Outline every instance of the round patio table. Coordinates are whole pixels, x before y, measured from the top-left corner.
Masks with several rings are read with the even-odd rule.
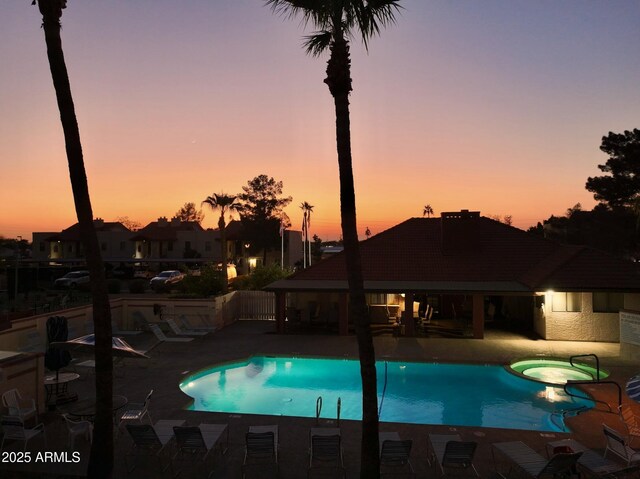
[[[96,398],[94,397],[80,400],[67,410],[68,414],[79,418],[85,420],[93,421],[96,409]],[[128,403],[128,399],[124,396],[120,395],[114,395],[113,398],[113,408],[112,406],[114,417],[116,413]]]
[[[77,394],[68,394],[68,384],[73,381],[78,379],[80,376],[76,373],[65,372],[65,373],[54,374],[45,376],[44,381],[45,389],[47,394],[46,399],[46,403],[49,404],[53,402],[52,399],[55,393],[55,404],[60,404],[77,400]]]

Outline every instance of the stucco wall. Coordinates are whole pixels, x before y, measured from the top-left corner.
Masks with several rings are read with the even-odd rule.
[[[619,313],[593,313],[592,293],[582,293],[582,312],[553,312],[552,307],[553,300],[552,293],[544,293],[544,304],[539,308],[535,308],[534,321],[535,330],[543,339],[554,340],[598,341],[609,342],[618,342],[620,337],[619,330]],[[640,304],[640,294],[627,292],[624,296],[624,309],[637,309]]]

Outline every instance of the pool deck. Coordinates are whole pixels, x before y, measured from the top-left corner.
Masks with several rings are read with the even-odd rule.
[[[164,343],[153,347],[148,360],[126,360],[125,367],[117,367],[113,394],[125,395],[131,402],[141,402],[150,389],[154,390],[150,411],[154,423],[161,419],[182,419],[192,426],[203,422],[229,424],[230,446],[226,455],[212,457],[207,466],[215,478],[240,478],[244,451],[244,435],[250,425],[278,424],[280,443],[279,477],[283,479],[306,477],[309,428],[315,426],[315,419],[198,412],[185,410],[191,400],[176,387],[184,376],[215,363],[237,360],[256,354],[340,357],[357,358],[356,338],[325,335],[275,335],[275,323],[260,321],[240,321],[224,329],[188,343]],[[485,340],[434,338],[401,338],[382,336],[374,338],[377,358],[437,362],[462,362],[488,364],[506,364],[516,358],[542,355],[568,358],[572,355],[595,353],[600,357],[602,367],[611,373],[610,378],[623,386],[629,377],[638,373],[639,364],[619,358],[619,343],[603,343],[532,340],[516,335],[489,331]],[[603,422],[620,429],[622,425],[617,415],[595,410],[568,419],[572,434],[471,427],[459,427],[380,423],[380,431],[397,431],[402,439],[413,439],[411,459],[418,478],[440,477],[427,462],[427,434],[432,433],[457,433],[465,440],[477,441],[479,445],[474,462],[482,478],[491,478],[495,470],[491,444],[495,442],[521,440],[543,454],[547,442],[571,437],[600,452],[604,449]],[[342,420],[340,424],[345,454],[346,477],[359,478],[360,422]],[[42,418],[47,427],[48,451],[64,451],[66,436],[66,426],[56,413],[47,413]],[[79,465],[56,465],[47,467],[46,472],[55,477],[81,475],[88,456],[88,446],[82,445],[77,448],[83,460]],[[0,474],[3,478],[18,477],[41,477],[44,469],[33,464],[22,467],[0,463]],[[131,443],[125,431],[116,440],[116,461],[114,477],[127,477],[123,458]],[[77,368],[82,377],[69,387],[83,397],[92,396],[93,376],[87,368]],[[612,386],[589,386],[590,394],[617,406],[617,393]],[[159,474],[155,464],[149,463],[134,470],[128,477],[140,478],[171,477],[170,473]],[[124,338],[135,347],[146,349],[154,343],[149,333]],[[246,477],[277,477],[267,469],[259,467]],[[31,451],[46,450],[38,438],[28,444]],[[193,471],[185,471],[180,477],[193,477]],[[504,471],[505,462],[498,462],[498,469]],[[322,421],[321,425],[336,426],[330,422]],[[640,413],[640,405],[633,404],[634,409]],[[325,409],[336,407],[325,403]]]

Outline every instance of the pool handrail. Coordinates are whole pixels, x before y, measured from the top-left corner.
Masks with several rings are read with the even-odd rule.
[[[322,409],[323,401],[322,396],[318,396],[317,400],[316,401],[316,427],[319,423],[319,419]]]
[[[342,398],[338,397],[337,402],[337,425],[339,428],[340,424],[341,406],[341,399]]]
[[[593,398],[589,398],[572,393],[567,389],[569,386],[580,385],[588,385],[592,386],[594,385],[593,381],[575,380],[568,380],[563,388],[565,392],[568,396],[577,398],[582,399],[587,399],[592,401],[596,403],[600,403],[606,405],[609,410],[609,412],[613,412],[612,408],[606,401],[598,400]],[[598,381],[597,384],[608,384],[615,385],[617,389],[618,393],[618,403],[617,410],[619,411],[621,407],[622,403],[622,388],[618,383],[614,381],[607,380],[605,381]]]
[[[386,392],[388,377],[388,361],[385,360],[384,365],[385,366],[384,373],[384,382],[383,389],[380,401],[378,413],[378,417],[380,417],[385,396]]]
[[[595,354],[592,353],[588,354],[583,354],[570,356],[569,361],[571,366],[584,371],[593,376],[590,372],[580,368],[581,364],[573,364],[573,360],[577,358],[594,357],[596,364],[596,381],[600,382],[600,364],[598,356]]]

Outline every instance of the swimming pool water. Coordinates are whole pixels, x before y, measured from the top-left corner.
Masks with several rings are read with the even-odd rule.
[[[385,362],[377,362],[378,386],[378,403],[382,402],[380,421],[421,424],[439,424],[551,431],[563,430],[557,415],[551,418],[553,412],[582,407],[592,407],[592,401],[568,397],[562,389],[523,379],[507,372],[502,366],[455,364],[392,362],[386,363],[387,377],[385,390]],[[341,398],[342,406],[341,419],[361,420],[361,384],[358,360],[267,357],[260,356],[244,361],[212,367],[185,378],[179,385],[183,392],[193,398],[191,409],[232,413],[315,417],[316,401],[319,395],[323,398],[322,418],[336,418],[336,401]]]
[[[572,365],[569,361],[564,359],[542,358],[533,358],[531,359],[524,359],[513,362],[509,367],[514,371],[535,380],[551,384],[564,385],[568,380],[581,381],[593,381],[599,376],[600,380],[609,376],[607,371],[600,369],[599,371],[595,368],[589,365],[577,362]]]

